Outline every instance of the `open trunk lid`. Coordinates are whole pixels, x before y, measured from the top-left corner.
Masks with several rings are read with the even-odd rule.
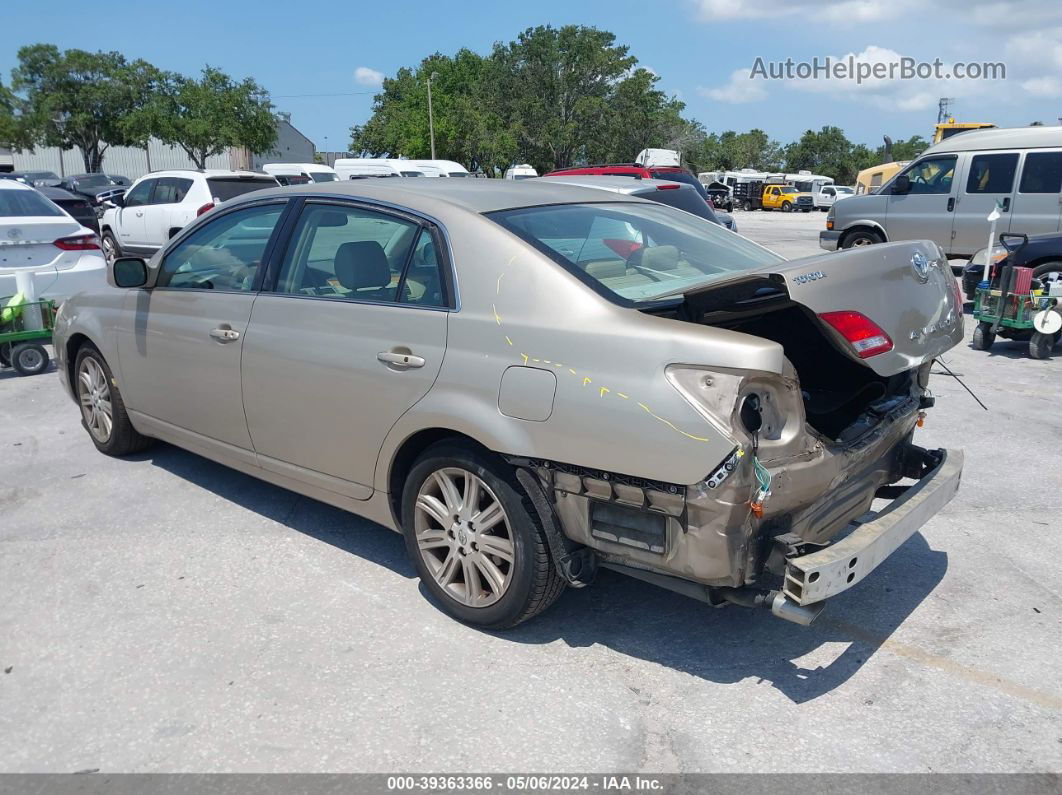
[[[823,323],[847,355],[873,369],[878,375],[887,376],[914,368],[950,349],[963,339],[962,307],[956,281],[942,251],[931,241],[919,241],[875,245],[791,261],[770,269],[771,275],[783,281],[790,297],[820,317],[825,313],[856,311],[868,318],[890,337],[892,349],[861,360],[854,350],[831,325]]]

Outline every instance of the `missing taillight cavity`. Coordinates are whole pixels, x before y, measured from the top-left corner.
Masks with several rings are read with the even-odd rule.
[[[62,238],[55,240],[52,244],[61,250],[68,251],[100,250],[100,246],[99,239],[94,235],[87,235]]]
[[[847,310],[843,311],[822,313],[818,316],[841,334],[859,357],[864,359],[893,350],[893,342],[887,333],[869,318],[859,312]]]

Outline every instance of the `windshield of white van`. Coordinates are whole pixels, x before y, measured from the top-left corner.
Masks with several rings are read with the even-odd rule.
[[[314,182],[323,182],[338,181],[339,177],[335,174],[330,172],[310,172],[310,176]]]
[[[661,204],[619,203],[553,205],[490,212],[488,216],[599,290],[630,301],[646,301],[745,272],[753,271],[782,262],[782,258],[710,221]]]

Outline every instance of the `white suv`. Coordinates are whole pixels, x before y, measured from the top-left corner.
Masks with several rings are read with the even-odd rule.
[[[270,175],[246,171],[209,170],[177,170],[153,172],[134,182],[123,196],[112,199],[102,218],[101,227],[102,246],[109,262],[120,255],[151,256],[188,223],[212,209],[215,205],[248,192],[278,186],[277,180]]]

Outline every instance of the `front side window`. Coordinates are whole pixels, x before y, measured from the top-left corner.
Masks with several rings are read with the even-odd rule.
[[[779,257],[703,218],[658,204],[638,203],[564,204],[492,212],[488,216],[606,295],[630,301],[652,300],[746,272],[751,272],[784,261]]]
[[[124,207],[133,207],[146,205],[150,202],[153,189],[158,179],[148,179],[134,185],[125,195]]]
[[[1019,189],[1020,193],[1040,193],[1057,194],[1062,192],[1062,152],[1031,152],[1026,154]]]
[[[165,255],[156,283],[157,287],[216,290],[246,292],[252,290],[267,247],[284,205],[270,204],[247,208],[224,214],[198,228]]]
[[[909,194],[950,194],[956,162],[954,155],[940,157],[923,159],[910,166],[904,173],[909,177],[910,183]]]
[[[1000,153],[996,154],[977,155],[972,158],[966,185],[966,192],[972,194],[989,194],[1008,193],[1012,192],[1018,157],[1018,153]]]
[[[427,277],[434,266],[436,280],[439,273],[434,248],[426,242],[419,224],[411,220],[363,208],[326,204],[308,204],[301,214],[284,257],[277,286],[277,292],[313,297],[380,302],[430,303],[441,288]],[[408,280],[404,280],[407,265],[411,267]]]

